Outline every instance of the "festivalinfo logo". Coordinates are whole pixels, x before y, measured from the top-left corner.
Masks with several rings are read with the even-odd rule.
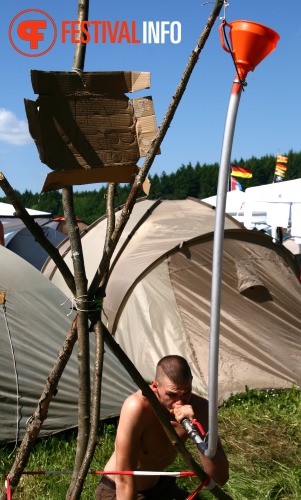
[[[98,44],[167,44],[165,43],[178,44],[181,42],[182,32],[180,21],[146,21],[138,22],[134,20],[129,21],[125,20],[93,20],[89,21],[69,20],[63,20],[59,27],[49,14],[44,11],[36,9],[28,9],[20,12],[12,19],[9,28],[9,39],[14,49],[22,55],[30,57],[36,57],[41,56],[50,51],[58,40],[63,44],[69,43],[74,44],[83,43],[87,44],[91,43]]]

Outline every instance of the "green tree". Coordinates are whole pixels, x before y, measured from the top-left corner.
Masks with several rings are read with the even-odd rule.
[[[180,168],[168,175],[164,170],[161,175],[155,174],[149,177],[151,187],[149,199],[184,199],[188,197],[203,198],[216,195],[219,167],[218,163],[201,165],[198,161],[194,167],[190,162],[186,165],[182,164]],[[89,224],[105,214],[107,185],[103,184],[99,190],[83,191],[74,193],[74,206],[76,216]],[[276,155],[266,155],[260,158],[252,157],[248,159],[233,160],[232,164],[253,170],[253,175],[251,179],[240,178],[239,180],[244,190],[250,187],[273,183],[276,161]],[[61,201],[61,195],[57,190],[41,194],[26,190],[23,194],[18,193],[25,207],[52,213],[52,217],[61,216],[63,212]],[[285,180],[301,178],[301,152],[295,152],[291,151],[282,154],[288,157],[287,169]],[[130,189],[130,184],[118,184],[115,191],[115,207],[120,207],[125,203]],[[0,201],[8,203],[8,199],[4,196]],[[142,190],[140,196],[145,196]]]
[[[218,174],[218,170],[219,166],[216,162],[215,164],[211,165],[204,164],[200,172],[201,173],[200,180],[200,193],[199,195],[200,199],[216,195],[217,190]]]
[[[199,180],[197,177],[196,170],[192,166],[190,162],[187,166],[182,165],[175,173],[174,194],[177,199],[184,199],[189,196],[194,197],[198,197],[199,191]]]

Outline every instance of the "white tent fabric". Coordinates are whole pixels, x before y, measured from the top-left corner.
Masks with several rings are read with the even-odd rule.
[[[240,222],[243,222],[244,218],[244,210],[245,196],[245,192],[240,190],[227,191],[225,210],[227,214],[233,217]],[[217,195],[202,199],[202,201],[210,205],[216,207],[217,199]]]
[[[253,187],[246,189],[245,193],[244,216],[244,225],[248,228],[252,228],[254,224],[253,222],[257,212],[263,209],[266,213],[267,222],[269,225],[287,227],[289,218],[291,215],[291,224],[297,228],[301,217],[301,179],[293,179],[295,180],[286,181]],[[301,237],[301,233],[293,231],[292,236]],[[288,211],[293,208],[293,210],[290,215]]]
[[[0,444],[22,438],[26,426],[26,422],[35,409],[48,375],[53,366],[67,333],[72,325],[72,316],[67,316],[70,312],[70,303],[61,291],[38,271],[24,260],[4,247],[0,247],[0,328],[1,340],[0,363],[0,413],[1,417]],[[42,428],[41,435],[51,434],[69,428],[77,426],[77,371],[76,346],[64,372],[58,387],[58,392],[50,406],[47,418]],[[107,347],[105,355],[102,386],[101,419],[118,415],[125,396],[137,389],[131,379],[115,357]],[[91,334],[91,371],[93,367],[94,339]]]
[[[161,356],[173,353],[181,354],[187,358],[193,370],[195,390],[207,395],[208,383],[208,353],[210,322],[210,301],[212,273],[212,250],[214,219],[214,208],[197,200],[190,199],[156,202],[142,201],[136,204],[122,240],[114,253],[104,306],[110,330],[147,381],[153,378],[155,364]],[[230,217],[226,217],[223,268],[219,376],[219,400],[225,399],[232,393],[244,391],[245,386],[252,388],[290,387],[301,384],[301,321],[300,317],[301,299],[301,287],[295,262],[291,253],[264,234],[243,229],[241,224]],[[102,218],[82,238],[85,259],[88,264],[87,278],[90,282],[103,247],[106,221]],[[61,281],[58,273],[52,263],[48,262],[45,267],[53,282],[60,287]],[[64,247],[66,263],[70,263],[71,259],[65,242]]]
[[[296,179],[292,180],[279,182],[258,186],[247,188],[245,192],[246,198],[246,202],[252,201],[256,202],[293,203],[300,203],[301,183],[301,179]]]
[[[11,218],[9,217],[15,218],[15,209],[13,205],[8,203],[0,202],[0,218],[4,217]],[[28,213],[34,217],[35,218],[41,218],[39,217],[46,218],[50,218],[51,214],[47,212],[31,209],[26,209]]]
[[[260,228],[260,225],[267,225],[277,227],[288,227],[289,221],[291,225],[291,236],[301,241],[301,179],[293,179],[295,180],[285,181],[247,188],[244,192],[238,190],[228,191],[226,199],[226,212],[250,229],[255,227]],[[202,200],[207,203],[216,206],[216,195]]]

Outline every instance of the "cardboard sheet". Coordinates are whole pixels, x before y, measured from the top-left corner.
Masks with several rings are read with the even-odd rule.
[[[139,158],[146,155],[157,132],[156,122],[152,98],[146,97],[130,100],[125,94],[150,87],[150,74],[145,72],[116,72],[94,73],[55,72],[31,71],[33,90],[40,95],[36,101],[24,100],[31,135],[36,143],[41,161],[49,166],[54,172],[47,176],[42,191],[46,191],[72,185],[100,182],[133,182]]]

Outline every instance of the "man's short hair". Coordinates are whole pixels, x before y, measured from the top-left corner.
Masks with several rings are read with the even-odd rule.
[[[169,355],[160,359],[157,365],[156,374],[156,380],[161,382],[165,375],[167,377],[174,383],[179,384],[184,384],[192,380],[192,375],[191,370],[185,358],[181,356],[177,355]]]

